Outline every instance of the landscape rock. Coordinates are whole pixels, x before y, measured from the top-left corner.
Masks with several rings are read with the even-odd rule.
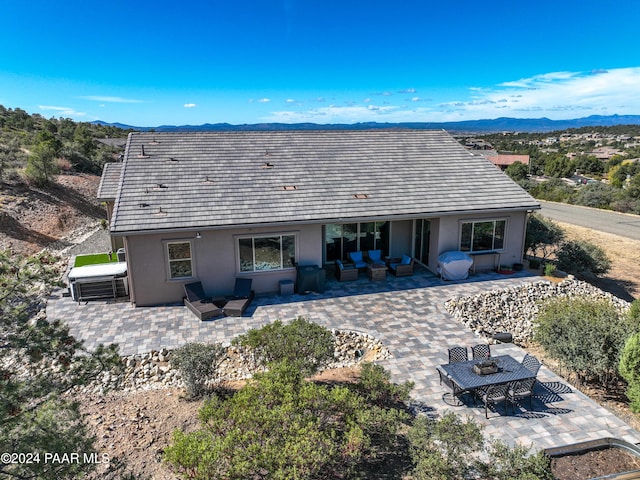
[[[508,332],[512,334],[514,343],[525,346],[533,340],[535,319],[543,302],[549,299],[559,297],[571,297],[590,298],[596,300],[605,300],[613,303],[620,313],[625,313],[630,307],[629,303],[588,283],[574,279],[568,279],[558,283],[553,283],[546,281],[542,281],[486,292],[472,296],[458,297],[448,300],[445,304],[446,310],[480,336],[486,337],[488,341],[494,341],[492,337],[495,333]]]

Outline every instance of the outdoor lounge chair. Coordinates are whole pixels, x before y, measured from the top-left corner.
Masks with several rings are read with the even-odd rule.
[[[252,279],[248,278],[236,278],[235,283],[234,291],[233,295],[227,297],[227,300],[224,306],[223,311],[225,316],[233,316],[237,317],[242,316],[245,311],[248,307],[255,296],[255,292],[251,289],[252,285]]]
[[[184,285],[185,296],[184,299],[184,305],[196,315],[201,320],[206,320],[210,318],[222,316],[223,312],[221,308],[213,302],[212,298],[206,296],[201,282],[195,282]]]
[[[414,259],[408,255],[404,255],[400,260],[395,259],[390,261],[388,265],[389,270],[397,277],[405,276],[409,276],[413,275],[414,267]]]
[[[356,269],[362,268],[366,268],[367,264],[364,260],[363,258],[363,254],[360,250],[355,252],[349,252],[349,256],[351,260],[355,265]]]
[[[382,258],[382,251],[378,249],[379,250],[369,250],[368,253],[368,259],[370,263],[377,264],[382,264],[383,262],[381,256]]]
[[[359,272],[355,266],[351,265],[345,265],[339,260],[335,260],[335,274],[338,281],[350,281],[357,280]]]

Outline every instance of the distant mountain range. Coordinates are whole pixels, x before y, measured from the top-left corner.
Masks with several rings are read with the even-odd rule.
[[[487,133],[507,131],[534,132],[546,132],[593,126],[640,125],[640,115],[613,115],[607,116],[593,115],[588,117],[565,120],[552,120],[547,118],[529,119],[524,119],[504,117],[493,119],[474,120],[454,122],[414,122],[388,123],[368,122],[349,124],[326,124],[304,123],[287,124],[283,123],[267,123],[234,125],[226,123],[175,126],[165,125],[154,127],[139,127],[116,123],[109,123],[97,121],[91,123],[139,131],[177,132],[192,131],[271,131],[294,130],[353,130],[376,129],[443,129],[450,132],[467,133]]]

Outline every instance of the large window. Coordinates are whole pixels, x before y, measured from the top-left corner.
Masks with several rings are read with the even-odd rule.
[[[246,272],[276,270],[293,267],[295,263],[295,235],[270,235],[268,236],[261,236],[241,238],[238,239],[238,245],[240,272]]]
[[[488,221],[463,222],[461,228],[460,251],[477,252],[499,250],[504,249],[504,244],[506,225],[506,220],[494,220]]]
[[[373,250],[380,249],[383,256],[388,255],[389,249],[389,222],[368,222],[364,223],[325,224],[325,262],[332,262],[337,259],[347,261],[349,252]]]
[[[193,277],[192,249],[190,241],[178,241],[174,242],[166,242],[167,249],[168,267],[170,279],[180,279]]]

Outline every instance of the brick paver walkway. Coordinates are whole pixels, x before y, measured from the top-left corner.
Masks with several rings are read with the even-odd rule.
[[[385,282],[370,282],[363,273],[358,281],[342,283],[330,281],[324,294],[258,296],[242,318],[232,317],[202,322],[181,305],[133,308],[128,302],[95,301],[79,304],[56,291],[49,300],[47,310],[48,317],[66,320],[72,333],[90,348],[100,343],[118,343],[122,355],[146,352],[164,347],[173,348],[190,341],[228,342],[237,335],[277,319],[288,320],[299,315],[328,328],[345,329],[369,333],[382,341],[393,354],[393,358],[379,363],[391,372],[394,382],[413,381],[415,385],[412,395],[417,409],[429,414],[441,414],[448,410],[467,416],[486,426],[485,433],[512,443],[517,442],[540,449],[607,437],[619,438],[632,443],[640,443],[640,433],[572,387],[543,366],[539,374],[533,411],[518,407],[507,415],[500,404],[487,421],[484,416],[484,408],[471,403],[459,407],[448,405],[442,397],[446,387],[440,385],[435,366],[447,362],[447,348],[452,345],[472,345],[483,341],[445,311],[444,303],[447,299],[541,279],[523,272],[508,276],[492,273],[474,275],[468,281],[446,282],[422,270],[412,277],[396,278],[388,275]],[[525,350],[511,344],[491,346],[494,354],[509,354],[519,360],[524,356]],[[528,399],[522,405],[528,407]]]

